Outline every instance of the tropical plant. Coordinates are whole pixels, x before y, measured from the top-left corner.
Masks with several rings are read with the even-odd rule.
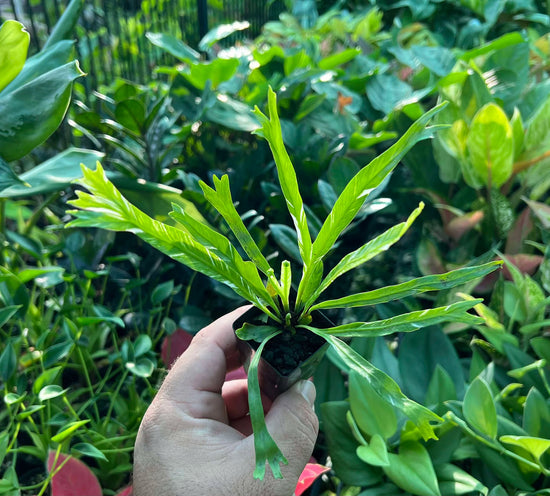
[[[409,332],[443,321],[476,324],[480,319],[466,312],[481,300],[464,301],[441,307],[408,313],[389,319],[372,322],[357,322],[321,329],[311,326],[313,310],[359,306],[394,300],[403,296],[457,285],[493,271],[496,267],[494,263],[461,269],[447,274],[414,280],[400,285],[332,300],[318,301],[321,294],[338,277],[387,249],[401,238],[422,210],[422,204],[403,222],[393,227],[346,256],[324,276],[323,272],[324,260],[341,233],[357,214],[367,197],[397,165],[406,152],[418,141],[429,138],[435,129],[426,125],[441,106],[423,115],[393,146],[362,169],[353,177],[337,200],[314,241],[311,236],[294,169],[283,144],[275,93],[270,90],[268,98],[269,118],[256,108],[255,113],[262,125],[255,132],[267,140],[273,153],[283,194],[298,237],[298,247],[303,265],[294,300],[290,297],[293,279],[290,263],[283,261],[279,279],[244,226],[233,204],[227,176],[214,177],[214,189],[201,182],[204,195],[225,220],[250,260],[246,262],[226,237],[197,221],[176,205],[170,215],[180,226],[174,227],[151,219],[128,202],[108,180],[99,163],[95,172],[83,167],[84,178],[76,182],[92,193],[78,191],[79,198],[70,202],[81,210],[70,211],[76,218],[66,227],[100,227],[117,231],[131,231],[176,260],[225,284],[265,314],[265,325],[243,325],[236,333],[241,339],[259,342],[248,369],[250,413],[254,431],[256,458],[255,478],[264,478],[267,461],[275,477],[281,477],[280,464],[286,460],[266,429],[261,401],[257,370],[260,357],[270,340],[281,334],[290,340],[304,330],[325,339],[342,360],[368,380],[381,399],[397,407],[414,422],[423,438],[428,439],[435,436],[430,422],[441,420],[436,414],[407,398],[392,379],[368,362],[340,339],[356,336],[378,336],[397,332]],[[267,279],[262,281],[261,272]]]

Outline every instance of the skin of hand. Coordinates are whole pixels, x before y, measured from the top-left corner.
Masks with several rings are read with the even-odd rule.
[[[232,324],[248,307],[241,307],[219,319],[198,333],[185,353],[175,362],[143,419],[136,440],[134,455],[134,496],[202,496],[206,495],[233,496],[292,496],[299,477],[311,455],[318,432],[318,420],[313,409],[316,389],[310,381],[301,381],[271,402],[264,398],[267,428],[289,462],[281,466],[284,479],[274,479],[268,466],[264,481],[254,479],[255,454],[248,413],[247,384],[245,379],[224,383],[226,373],[241,366]]]

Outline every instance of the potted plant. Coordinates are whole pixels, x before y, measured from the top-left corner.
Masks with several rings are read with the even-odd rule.
[[[303,262],[295,296],[291,297],[293,278],[290,262],[284,261],[277,276],[248,231],[234,206],[227,176],[213,178],[213,188],[202,182],[201,187],[206,198],[226,221],[249,259],[245,261],[227,238],[175,205],[170,215],[179,225],[175,227],[152,219],[127,201],[107,178],[99,163],[95,171],[83,167],[83,178],[76,182],[91,192],[78,191],[78,199],[69,202],[80,210],[70,211],[76,217],[67,227],[97,227],[119,231],[130,231],[176,260],[228,286],[253,305],[258,313],[248,322],[243,322],[236,332],[239,338],[257,343],[248,368],[249,404],[256,454],[255,478],[263,479],[268,462],[275,477],[282,477],[279,464],[287,461],[267,430],[260,395],[258,368],[260,358],[273,339],[282,339],[289,345],[305,334],[325,341],[348,366],[366,378],[380,397],[401,410],[417,427],[424,439],[436,438],[430,422],[441,420],[436,414],[406,397],[391,378],[368,362],[341,339],[357,336],[379,336],[397,332],[409,332],[426,326],[448,321],[476,324],[479,318],[466,312],[481,300],[462,301],[441,307],[407,313],[388,319],[370,322],[355,322],[342,325],[320,325],[313,317],[316,310],[370,305],[389,301],[424,292],[457,286],[493,271],[499,263],[459,269],[445,274],[422,277],[401,284],[324,301],[321,295],[338,277],[386,250],[401,238],[422,210],[423,204],[413,211],[406,221],[394,226],[347,255],[325,274],[322,264],[341,233],[351,222],[372,190],[379,186],[410,148],[420,140],[431,137],[434,128],[426,126],[432,116],[440,110],[444,103],[420,117],[395,144],[364,167],[352,178],[337,200],[315,239],[311,237],[295,171],[283,143],[275,92],[268,90],[268,116],[254,109],[261,126],[254,132],[267,140],[274,156],[281,188],[297,234],[299,252]]]

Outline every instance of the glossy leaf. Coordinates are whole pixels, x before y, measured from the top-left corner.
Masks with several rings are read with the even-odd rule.
[[[533,387],[528,394],[525,402],[523,416],[523,428],[530,436],[539,437],[550,439],[550,406],[546,401],[544,397],[537,389]]]
[[[55,385],[48,385],[41,389],[38,395],[39,400],[42,401],[50,400],[63,395],[67,390],[62,388],[61,386]]]
[[[344,229],[348,226],[359,211],[371,191],[381,184],[404,156],[417,142],[431,137],[435,128],[425,127],[430,119],[446,105],[442,104],[427,112],[410,127],[398,141],[387,150],[381,154],[360,170],[348,184],[338,199],[324,223],[313,245],[313,260],[320,260],[326,255]]]
[[[430,291],[434,291],[448,289],[465,284],[477,278],[487,275],[501,266],[501,262],[491,262],[479,266],[467,267],[455,270],[442,274],[431,275],[414,279],[397,285],[387,286],[376,290],[360,293],[337,299],[324,301],[312,306],[311,310],[331,308],[345,308],[369,305],[374,305],[400,299]]]
[[[400,410],[416,425],[424,439],[436,438],[433,428],[429,423],[440,421],[440,417],[426,408],[416,403],[405,396],[393,379],[380,370],[375,367],[359,354],[338,338],[327,333],[323,330],[310,328],[311,331],[319,335],[328,341],[337,354],[350,368],[358,373],[368,381],[373,389],[382,399]]]
[[[250,23],[247,21],[236,21],[229,24],[221,24],[212,29],[200,40],[199,45],[199,50],[205,51],[209,49],[212,45],[236,32],[244,30],[250,28]]]
[[[458,322],[471,325],[482,323],[480,318],[467,313],[467,311],[482,300],[473,300],[475,301],[458,302],[447,306],[411,312],[386,319],[369,322],[355,322],[325,329],[324,328],[323,332],[331,335],[344,337],[368,337],[381,336],[393,333],[402,332],[411,332],[427,326],[438,324],[444,322]]]
[[[467,142],[468,160],[463,163],[464,169],[464,176],[469,185],[478,189],[481,185],[491,187],[500,187],[509,179],[513,171],[514,144],[512,128],[504,111],[497,104],[489,103],[477,112],[470,126]]]
[[[280,463],[287,464],[288,462],[269,433],[266,426],[261,397],[258,375],[258,366],[262,351],[269,340],[281,331],[277,331],[266,337],[254,353],[249,366],[248,375],[248,398],[250,413],[250,417],[254,434],[254,443],[256,460],[256,464],[254,472],[254,478],[263,480],[266,470],[266,462],[270,467],[275,478],[282,478],[282,474],[280,468]]]
[[[8,162],[22,157],[44,141],[58,128],[67,111],[70,101],[73,81],[83,75],[76,60],[48,72],[12,91],[0,93],[0,127],[3,131],[0,137],[0,144],[1,156]]]
[[[30,36],[22,24],[14,20],[9,20],[0,25],[0,92],[17,76],[25,64],[30,38]]]
[[[387,448],[384,439],[378,434],[376,434],[371,437],[369,444],[360,446],[357,449],[357,454],[360,459],[370,465],[384,467],[390,465]]]
[[[543,455],[550,447],[550,439],[546,439],[537,437],[523,436],[506,435],[500,437],[499,441],[506,444],[522,448],[531,454],[534,458],[540,462],[540,460]]]
[[[485,381],[478,377],[469,385],[464,398],[463,407],[464,416],[470,426],[490,438],[495,439],[497,434],[497,416],[495,404],[489,388]]]
[[[108,180],[99,162],[95,172],[83,167],[84,178],[77,182],[94,194],[78,192],[79,199],[69,202],[82,210],[69,212],[77,217],[66,227],[100,227],[111,230],[132,232],[172,258],[230,287],[239,295],[263,309],[272,301],[258,275],[252,279],[249,272],[244,274],[239,272],[239,267],[229,265],[212,250],[202,245],[189,234],[181,230],[159,222],[149,217],[129,203]]]
[[[305,268],[312,262],[312,244],[302,199],[299,190],[298,183],[295,171],[284,145],[280,123],[277,111],[277,102],[275,94],[271,88],[268,93],[268,103],[269,117],[265,116],[257,107],[254,112],[260,121],[262,127],[254,132],[267,140],[274,157],[277,169],[279,180],[284,197],[298,236],[298,244]]]
[[[472,493],[479,493],[486,494],[488,489],[480,481],[464,470],[450,463],[445,463],[434,466],[438,481],[441,493],[446,496],[467,494]]]
[[[441,495],[437,481],[437,478],[429,455],[425,448],[418,442],[404,442],[400,444],[399,454],[389,454],[390,465],[383,468],[387,476],[397,485],[406,491],[419,496],[439,496]]]
[[[25,173],[21,174],[20,179],[25,182],[28,186],[21,184],[15,185],[3,191],[0,191],[0,198],[12,198],[34,196],[40,194],[45,194],[62,190],[69,186],[73,180],[82,177],[81,163],[88,167],[92,167],[96,162],[104,157],[104,153],[96,151],[70,147],[57,155],[34,167]]]

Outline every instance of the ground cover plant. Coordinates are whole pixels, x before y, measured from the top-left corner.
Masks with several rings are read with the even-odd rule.
[[[78,192],[79,199],[70,202],[82,210],[70,211],[76,218],[68,227],[100,227],[133,232],[173,258],[229,286],[238,294],[262,311],[265,316],[264,325],[245,323],[236,333],[241,339],[259,341],[259,345],[249,364],[249,402],[254,433],[256,456],[255,477],[263,479],[267,462],[276,477],[281,477],[279,464],[287,461],[267,431],[263,417],[257,369],[262,352],[270,340],[280,334],[291,341],[302,328],[325,339],[346,363],[369,381],[383,400],[395,405],[414,422],[425,440],[434,436],[430,422],[439,420],[436,415],[405,397],[393,381],[346,345],[341,337],[384,335],[397,331],[408,332],[444,321],[474,324],[479,319],[467,313],[479,300],[458,302],[447,306],[409,313],[390,319],[372,322],[360,322],[325,328],[313,327],[311,311],[318,309],[359,306],[392,300],[401,296],[460,284],[495,270],[495,264],[464,269],[427,280],[415,280],[397,287],[353,295],[340,299],[317,302],[320,295],[337,277],[387,249],[399,240],[422,210],[422,205],[414,211],[406,222],[397,225],[346,256],[327,274],[323,275],[323,261],[340,234],[359,210],[370,192],[380,185],[410,147],[421,139],[429,137],[432,130],[425,125],[438,109],[426,113],[395,145],[364,168],[347,185],[315,239],[311,238],[294,170],[284,147],[277,111],[275,93],[269,92],[269,117],[256,110],[262,126],[256,131],[268,141],[274,156],[283,193],[297,233],[299,249],[303,260],[302,273],[297,286],[295,299],[291,300],[292,274],[290,262],[283,261],[278,279],[245,227],[232,202],[227,175],[221,178],[214,177],[214,189],[201,182],[205,197],[222,215],[251,261],[244,261],[234,246],[222,235],[198,222],[176,206],[171,216],[181,225],[180,229],[158,222],[144,214],[127,202],[107,179],[99,163],[95,172],[84,168],[84,179],[77,183],[87,188],[91,194]],[[267,286],[259,277],[260,270],[267,279]]]

